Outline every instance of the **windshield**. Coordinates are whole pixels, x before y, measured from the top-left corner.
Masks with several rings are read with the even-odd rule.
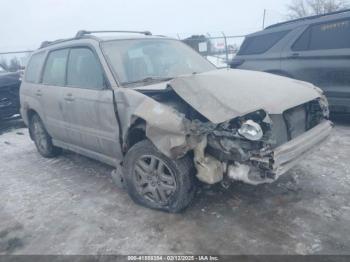
[[[158,80],[166,80],[180,75],[205,72],[216,69],[217,68],[192,49],[181,42],[169,39],[133,39],[131,40],[117,40],[104,42],[102,45],[104,52],[116,75],[122,84],[134,83],[140,81],[153,79]]]

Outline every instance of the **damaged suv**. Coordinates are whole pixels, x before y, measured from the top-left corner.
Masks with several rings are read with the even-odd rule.
[[[120,178],[134,201],[148,207],[175,213],[187,207],[194,195],[197,180],[209,184],[231,181],[240,181],[254,185],[273,182],[295,165],[306,154],[325,140],[331,132],[332,124],[328,119],[329,114],[327,101],[320,89],[308,83],[266,73],[228,69],[219,70],[189,47],[177,40],[159,36],[153,36],[148,32],[131,32],[113,37],[95,36],[99,33],[113,33],[104,31],[79,31],[74,38],[45,43],[31,56],[20,91],[21,113],[40,154],[46,157],[54,157],[64,148],[98,160],[116,167],[115,175]]]

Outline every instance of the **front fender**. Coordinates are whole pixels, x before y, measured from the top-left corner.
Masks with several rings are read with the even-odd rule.
[[[127,135],[131,126],[134,124],[137,119],[143,119],[146,124],[146,136],[157,148],[161,152],[165,155],[173,159],[179,158],[186,154],[189,149],[188,147],[187,138],[188,131],[186,127],[186,120],[185,115],[181,114],[171,107],[158,102],[151,98],[135,90],[123,88],[119,88],[114,91],[116,103],[122,131],[123,143],[127,141]]]

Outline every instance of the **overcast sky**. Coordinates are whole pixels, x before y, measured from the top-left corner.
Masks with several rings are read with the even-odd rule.
[[[27,0],[0,0],[1,21],[0,26],[0,52],[27,49],[37,48],[42,41],[71,37],[80,29],[95,30],[109,29],[130,30],[149,30],[153,33],[174,36],[178,34],[182,37],[194,34],[210,33],[213,35],[218,34],[222,31],[229,35],[238,35],[250,33],[261,29],[262,23],[263,10],[267,8],[267,24],[278,22],[285,19],[286,6],[291,0],[153,0]]]

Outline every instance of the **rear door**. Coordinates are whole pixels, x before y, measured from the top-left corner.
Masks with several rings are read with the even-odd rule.
[[[68,57],[69,49],[61,49],[52,51],[48,55],[43,72],[41,84],[37,87],[36,94],[40,99],[41,107],[43,112],[44,124],[50,135],[55,139],[63,141],[67,140],[67,133],[64,127],[65,123],[63,117],[63,88],[65,84],[66,65]]]
[[[313,83],[323,89],[330,100],[331,104],[334,104],[335,100],[344,101],[340,103],[349,104],[344,98],[350,99],[350,19],[343,19],[341,20],[331,21],[311,25],[303,29],[301,34],[288,45],[283,53],[281,66],[283,70],[287,72],[294,78]]]
[[[113,91],[112,89],[108,87],[104,73],[98,57],[93,48],[84,46],[80,47],[71,48],[67,65],[67,86],[63,89],[64,109],[64,116],[69,142],[86,150],[105,155],[113,158],[117,158],[121,157],[121,151],[119,143],[119,128],[115,113]]]

